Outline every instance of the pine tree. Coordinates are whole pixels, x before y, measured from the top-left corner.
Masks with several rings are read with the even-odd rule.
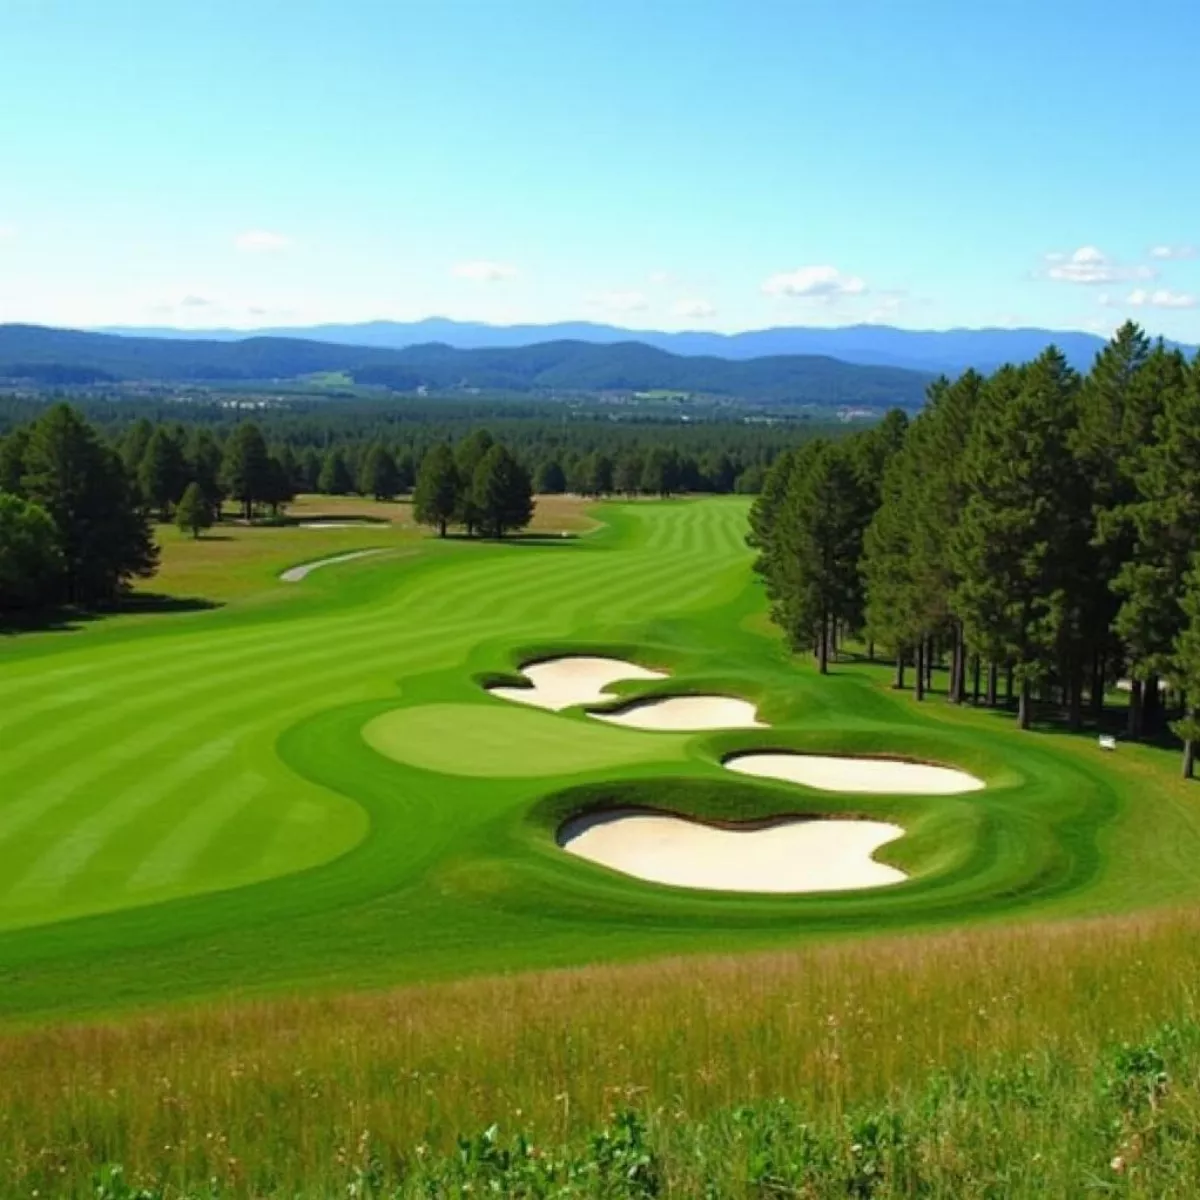
[[[187,483],[187,465],[182,446],[165,426],[157,426],[151,435],[137,469],[138,488],[143,501],[149,507],[157,509],[161,520],[168,521],[172,506],[179,500]]]
[[[48,513],[38,505],[5,491],[0,491],[0,613],[47,607],[57,600],[64,567],[55,526]]]
[[[175,518],[177,526],[181,532],[190,532],[194,539],[199,538],[200,532],[211,527],[213,523],[211,508],[206,500],[200,487],[196,482],[190,482],[185,490],[176,509]]]
[[[537,475],[537,492],[544,494],[562,494],[566,489],[566,479],[560,463],[555,458],[541,462]]]
[[[1172,725],[1172,730],[1184,741],[1182,775],[1185,780],[1194,777],[1195,746],[1200,739],[1200,557],[1194,557],[1192,567],[1185,579],[1180,601],[1183,622],[1174,644],[1174,661],[1171,676],[1186,697],[1187,706],[1184,715]]]
[[[251,422],[245,422],[237,427],[227,441],[222,464],[221,479],[226,493],[242,503],[244,519],[251,520],[255,503],[262,500],[269,487],[269,457],[266,443],[258,426]]]
[[[455,454],[456,467],[462,484],[459,499],[459,510],[456,516],[457,521],[464,526],[468,535],[473,535],[481,525],[481,515],[476,507],[472,482],[479,464],[496,442],[487,429],[476,429],[460,443]]]
[[[1023,730],[1030,726],[1033,689],[1050,676],[1058,661],[1059,643],[1079,597],[1071,595],[1070,561],[1087,529],[1077,528],[1079,479],[1070,447],[1075,420],[1077,379],[1059,351],[1052,346],[1027,369],[1015,396],[993,388],[985,394],[967,446],[963,480],[968,498],[952,539],[952,557],[959,581],[952,600],[972,647],[992,661],[1012,663],[1020,686],[1019,723]]]
[[[23,481],[25,456],[29,440],[29,432],[27,428],[19,427],[0,440],[0,491],[7,492],[12,495],[23,495]]]
[[[224,492],[220,482],[222,469],[222,451],[212,434],[207,429],[199,428],[194,431],[187,444],[185,455],[186,472],[196,484],[214,522],[220,519]]]
[[[72,603],[88,605],[116,601],[133,577],[150,575],[156,570],[158,553],[147,522],[119,455],[101,443],[92,427],[70,405],[58,404],[47,411],[32,427],[26,452],[23,485],[26,495],[45,510],[55,525],[62,557],[65,598]]]
[[[394,500],[400,489],[399,473],[396,462],[390,451],[377,442],[368,452],[364,464],[359,489],[362,494],[372,496],[378,501]]]
[[[455,519],[461,507],[462,484],[453,452],[447,443],[438,443],[424,455],[417,477],[413,500],[414,516],[419,523],[437,528],[441,538],[446,536],[448,523]]]
[[[617,459],[614,474],[614,489],[627,497],[634,497],[640,491],[643,474],[643,462],[641,456],[633,451],[624,451]]]
[[[509,531],[521,529],[528,525],[532,518],[534,507],[531,482],[528,472],[502,444],[495,444],[487,452],[476,468],[471,489],[473,506],[478,515],[479,527],[488,537],[501,538]]]
[[[326,454],[317,483],[318,491],[323,494],[340,496],[348,494],[354,490],[354,481],[342,450],[335,447]]]

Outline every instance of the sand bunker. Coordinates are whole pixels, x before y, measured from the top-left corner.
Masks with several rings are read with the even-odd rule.
[[[298,527],[306,529],[330,529],[370,527],[385,524],[384,522],[364,518],[351,520],[327,520],[305,521],[298,522]]]
[[[560,829],[559,844],[570,853],[636,878],[669,885],[723,891],[786,893],[841,891],[878,887],[903,882],[905,873],[871,859],[874,851],[903,835],[903,828],[890,823],[837,819],[783,819],[759,826],[737,829],[719,828],[674,816],[633,810],[618,810],[573,818]]]
[[[985,787],[983,781],[961,770],[883,758],[836,757],[793,753],[747,753],[727,759],[724,764],[728,769],[743,774],[795,783],[821,790],[840,792],[897,794],[952,794],[979,790]]]
[[[645,730],[683,732],[739,728],[767,728],[758,719],[754,705],[747,701],[730,697],[697,695],[661,697],[634,704],[613,713],[592,713],[592,717],[614,724]]]
[[[281,573],[280,577],[282,581],[292,583],[301,581],[312,571],[328,566],[380,553],[380,549],[366,549],[330,557],[313,562],[293,567]]]
[[[664,674],[619,659],[591,656],[568,656],[529,664],[520,671],[530,683],[530,687],[497,686],[486,689],[492,694],[503,699],[555,711],[577,705],[602,702],[616,699],[604,689],[616,681],[629,679],[654,680],[666,678]]]

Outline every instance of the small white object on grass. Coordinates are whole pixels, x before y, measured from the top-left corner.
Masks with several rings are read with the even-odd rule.
[[[1098,739],[1100,748],[1104,750],[1112,751],[1116,749],[1116,737],[1109,735],[1100,735]]]

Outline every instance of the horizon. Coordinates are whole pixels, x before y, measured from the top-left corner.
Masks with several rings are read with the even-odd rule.
[[[219,0],[202,11],[65,10],[16,3],[0,8],[10,55],[0,94],[7,121],[7,178],[0,192],[0,321],[85,329],[119,326],[213,331],[444,319],[497,326],[586,322],[641,331],[731,334],[771,328],[873,326],[918,331],[1040,329],[1108,335],[1127,318],[1172,341],[1200,344],[1200,221],[1193,209],[1200,171],[1182,151],[1200,112],[1189,82],[1200,13],[1180,0],[1153,0],[1136,31],[1108,19],[1116,7],[1070,0],[1049,14],[1031,0],[1015,0],[1001,13],[964,12],[942,0],[897,13],[880,4],[791,6],[770,2],[748,15],[728,0],[647,12],[630,0],[605,7],[486,6],[465,0],[405,7],[399,30],[393,6],[369,0],[346,22],[342,7],[316,0],[297,23],[275,2],[250,8]]]

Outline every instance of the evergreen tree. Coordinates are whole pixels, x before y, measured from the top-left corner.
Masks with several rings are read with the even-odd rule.
[[[6,491],[0,491],[0,613],[46,607],[58,599],[64,566],[54,522],[43,508]]]
[[[272,517],[278,517],[282,508],[295,498],[295,486],[290,472],[279,457],[272,455],[268,459],[266,479],[261,500],[271,508]]]
[[[50,409],[33,425],[25,458],[24,490],[29,498],[46,510],[55,526],[62,555],[65,598],[70,602],[87,605],[115,601],[135,576],[148,576],[156,569],[158,551],[118,454],[100,443],[93,429],[69,405],[59,404]]]
[[[399,493],[404,494],[410,493],[414,489],[416,478],[416,463],[412,449],[406,449],[396,457],[397,467],[397,484]]]
[[[963,480],[968,498],[953,536],[952,554],[958,582],[953,600],[971,646],[991,660],[1012,663],[1020,688],[1019,725],[1023,729],[1030,727],[1033,690],[1050,676],[1059,661],[1060,642],[1070,625],[1079,597],[1073,593],[1072,555],[1078,556],[1088,530],[1078,525],[1080,481],[1071,449],[1076,413],[1077,379],[1056,347],[1051,347],[1029,367],[1014,397],[997,390],[987,392],[967,446]]]
[[[657,494],[664,498],[668,497],[678,490],[679,476],[678,456],[662,446],[654,446],[647,454],[644,462],[641,483],[641,490],[650,494]]]
[[[197,482],[188,483],[176,509],[176,523],[181,532],[190,532],[194,538],[198,538],[201,531],[210,528],[213,523],[212,510]]]
[[[1184,743],[1182,775],[1187,780],[1194,776],[1195,747],[1200,738],[1200,558],[1193,558],[1193,565],[1185,579],[1180,604],[1183,620],[1174,648],[1173,681],[1177,683],[1186,698],[1185,714],[1171,726]]]
[[[268,450],[261,431],[253,422],[245,422],[236,428],[227,440],[222,465],[221,478],[224,491],[242,504],[244,518],[249,521],[253,515],[254,505],[262,500],[270,485],[269,474],[270,470]]]
[[[616,491],[629,497],[635,496],[640,491],[643,475],[643,461],[640,455],[633,451],[625,451],[617,458],[614,474],[614,487]]]
[[[1158,698],[1157,676],[1171,671],[1175,644],[1186,621],[1181,602],[1200,531],[1200,370],[1190,369],[1179,354],[1159,349],[1150,355],[1138,379],[1160,407],[1151,440],[1137,449],[1131,471],[1135,490],[1134,502],[1116,510],[1107,527],[1113,537],[1128,536],[1128,552],[1112,583],[1120,604],[1114,624],[1128,651],[1131,673],[1141,684],[1147,707]],[[1134,735],[1139,733],[1140,705],[1132,711]]]
[[[25,456],[29,440],[29,430],[23,427],[19,427],[0,440],[0,490],[13,495],[23,495],[23,478],[25,470]]]
[[[542,494],[562,494],[566,489],[566,480],[562,467],[556,459],[550,459],[542,462],[538,468],[536,490]]]
[[[472,535],[481,525],[481,515],[475,503],[475,496],[472,484],[478,466],[496,441],[487,429],[476,429],[459,444],[455,456],[458,475],[462,483],[459,499],[459,510],[456,516],[457,521],[464,526],[468,535]]]
[[[156,428],[148,418],[142,417],[128,429],[121,441],[120,451],[124,467],[129,478],[135,480],[139,479],[139,471],[147,449]]]
[[[306,492],[317,492],[322,464],[322,459],[314,447],[305,448],[300,458],[299,469],[299,490]]]
[[[157,508],[161,520],[168,521],[172,506],[180,499],[187,482],[187,465],[183,450],[173,434],[164,426],[159,426],[153,430],[137,469],[138,490],[143,501],[148,507]]]
[[[195,429],[188,441],[185,456],[186,471],[191,481],[195,482],[214,522],[220,518],[224,492],[221,485],[222,461],[222,450],[211,432],[203,428]]]
[[[446,536],[448,524],[455,518],[461,507],[462,484],[453,452],[447,443],[439,443],[431,448],[423,458],[417,476],[413,500],[414,516],[419,523],[437,528],[441,538]]]
[[[521,529],[528,525],[532,517],[534,507],[531,482],[528,472],[502,444],[494,444],[487,452],[477,466],[472,483],[472,500],[481,531],[488,537],[501,538],[509,531]]]
[[[359,490],[362,494],[372,496],[378,501],[394,500],[400,490],[400,480],[396,462],[390,451],[377,442],[369,451],[365,460]]]
[[[346,495],[354,490],[354,482],[343,452],[338,448],[333,448],[326,454],[317,483],[318,492],[329,495]]]

